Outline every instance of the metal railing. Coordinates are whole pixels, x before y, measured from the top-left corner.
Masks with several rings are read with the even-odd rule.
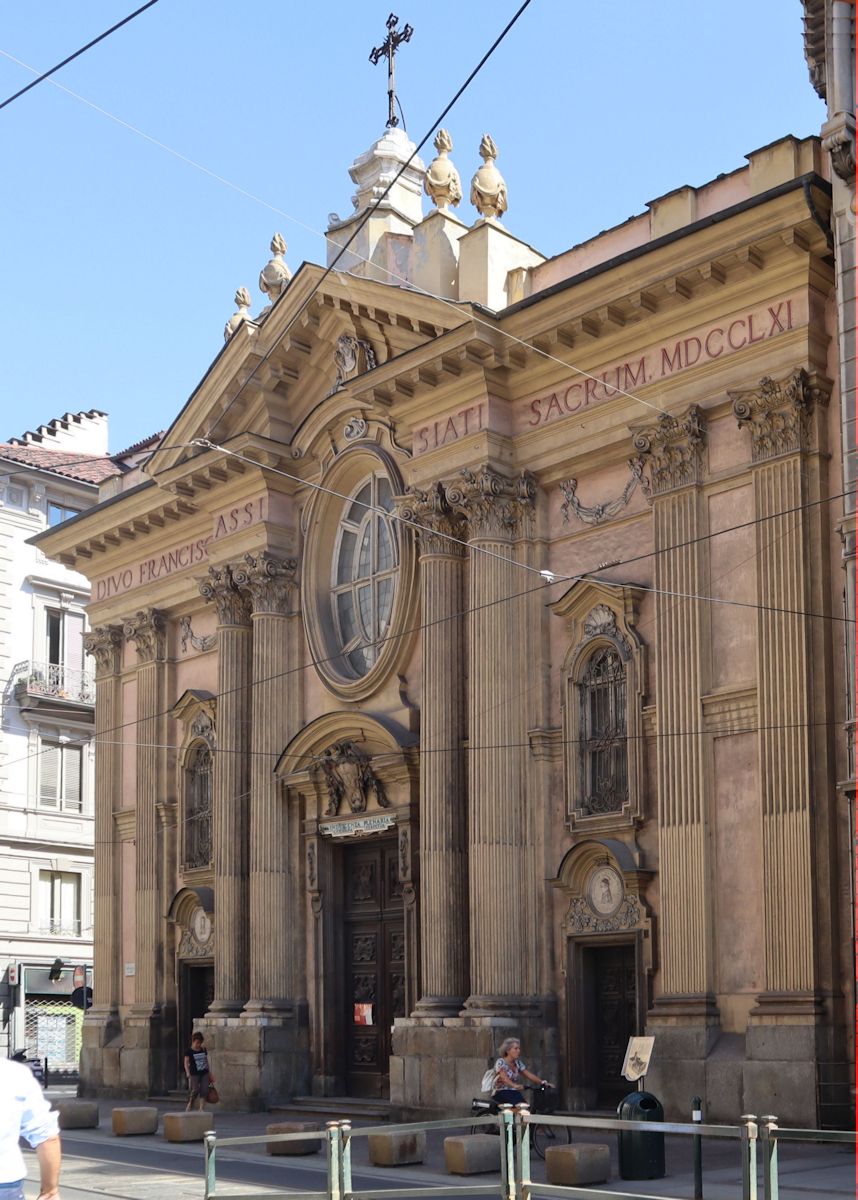
[[[25,669],[18,677],[18,683],[25,683],[28,694],[45,695],[91,705],[95,704],[95,688],[94,675],[91,671],[69,668],[62,664],[31,661],[25,665]]]
[[[742,1200],[758,1200],[760,1164],[762,1168],[763,1200],[779,1200],[778,1149],[779,1141],[856,1144],[856,1131],[780,1128],[774,1116],[742,1115],[739,1125],[715,1125],[577,1117],[531,1113],[525,1104],[514,1109],[504,1105],[497,1115],[353,1128],[349,1120],[328,1122],[324,1130],[218,1139],[214,1131],[205,1134],[205,1200],[259,1200],[259,1192],[219,1191],[216,1184],[217,1149],[225,1147],[318,1139],[324,1142],[326,1154],[326,1187],[321,1191],[265,1190],[269,1200],[402,1200],[412,1197],[494,1196],[502,1200],[531,1200],[533,1194],[579,1200],[664,1200],[651,1192],[613,1192],[603,1187],[575,1187],[532,1180],[530,1126],[550,1126],[650,1135],[674,1135],[735,1141],[741,1158]],[[444,1187],[427,1184],[368,1190],[353,1188],[351,1147],[354,1139],[382,1133],[415,1133],[495,1126],[499,1126],[498,1151],[499,1183],[471,1184],[466,1179]]]

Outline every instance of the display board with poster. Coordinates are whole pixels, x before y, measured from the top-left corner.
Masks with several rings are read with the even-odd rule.
[[[647,1073],[654,1045],[654,1036],[632,1036],[629,1040],[621,1074],[627,1080],[634,1083],[642,1080]],[[644,1087],[641,1081],[638,1087]]]

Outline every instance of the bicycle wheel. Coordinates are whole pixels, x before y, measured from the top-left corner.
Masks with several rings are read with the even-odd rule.
[[[540,1159],[544,1159],[546,1149],[551,1146],[563,1145],[571,1143],[571,1128],[567,1126],[558,1126],[533,1123],[530,1127],[531,1145]]]

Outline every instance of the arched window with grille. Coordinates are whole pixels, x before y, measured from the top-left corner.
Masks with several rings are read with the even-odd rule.
[[[600,645],[586,658],[577,684],[579,717],[580,811],[586,815],[620,812],[628,799],[628,739],[626,685],[626,667],[615,645]]]
[[[210,866],[212,856],[212,752],[207,743],[201,742],[192,747],[186,761],[183,832],[183,865],[189,869]]]

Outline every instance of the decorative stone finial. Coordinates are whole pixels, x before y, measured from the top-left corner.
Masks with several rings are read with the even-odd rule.
[[[499,219],[508,208],[506,182],[495,165],[494,161],[499,153],[490,135],[484,133],[479,150],[480,155],[484,160],[484,165],[477,171],[472,180],[470,198],[471,202],[483,217]]]
[[[435,137],[434,144],[438,155],[429,165],[424,180],[424,191],[431,199],[439,211],[446,211],[449,205],[457,206],[462,198],[461,182],[458,172],[447,156],[454,146],[448,132],[442,128]]]
[[[292,274],[283,258],[287,248],[286,242],[279,232],[274,234],[270,244],[270,248],[273,256],[262,270],[259,277],[259,287],[262,292],[267,295],[272,304],[279,298],[292,278]]]
[[[234,301],[239,310],[231,316],[224,327],[224,340],[228,341],[240,326],[249,319],[249,309],[251,302],[250,292],[244,287],[240,287],[235,294]]]

